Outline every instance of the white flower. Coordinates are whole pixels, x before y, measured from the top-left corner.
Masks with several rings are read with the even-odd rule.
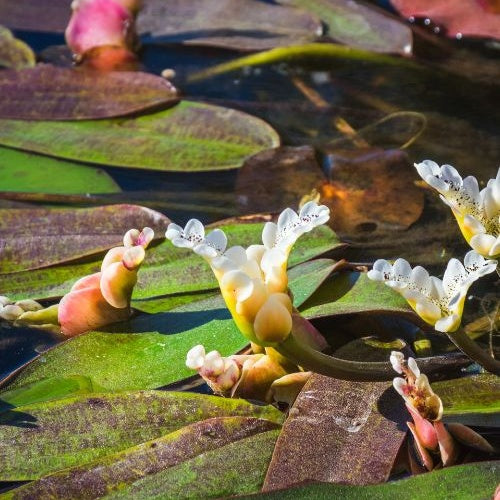
[[[222,357],[218,351],[205,352],[205,348],[201,345],[197,345],[190,350],[187,354],[186,361],[186,366],[191,369],[197,370],[199,374],[208,384],[214,392],[221,394],[227,393],[236,383],[240,377],[240,369],[237,363],[230,357],[226,358]]]
[[[453,332],[459,327],[463,310],[466,294],[471,284],[479,278],[494,271],[498,262],[494,260],[487,260],[473,250],[465,254],[464,265],[456,259],[450,259],[442,280],[430,275],[422,266],[416,266],[413,270],[405,259],[397,259],[393,265],[381,258],[374,263],[372,270],[368,272],[368,278],[382,282],[399,292],[422,319],[433,326],[437,330],[443,332]]]
[[[226,250],[227,238],[224,232],[218,229],[205,236],[205,228],[199,220],[191,219],[184,228],[170,223],[165,236],[176,246],[189,248],[206,259],[217,277],[225,301],[242,333],[252,341],[260,344],[269,345],[284,340],[291,330],[291,320],[292,304],[288,294],[287,260],[292,246],[301,235],[326,222],[329,218],[329,209],[312,201],[304,205],[298,214],[289,208],[283,211],[279,217],[277,224],[270,222],[265,224],[262,234],[262,245],[252,245],[245,249],[240,246],[234,246]]]
[[[456,169],[449,165],[440,166],[432,161],[426,159],[423,163],[414,164],[420,176],[431,186],[439,192],[443,201],[452,209],[463,235],[472,248],[485,257],[495,257],[500,255],[500,168],[495,179],[490,179],[487,185],[483,190],[479,191],[478,181],[472,175],[462,180]]]

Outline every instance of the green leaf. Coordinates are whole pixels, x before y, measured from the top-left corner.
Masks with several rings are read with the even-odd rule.
[[[163,237],[163,233],[169,222],[167,217],[150,209],[134,205],[109,205],[101,207],[74,209],[67,208],[45,209],[34,208],[10,209],[0,209],[0,238],[4,240],[0,257],[1,273],[15,272],[40,268],[103,252],[111,247],[123,245],[123,235],[130,229],[135,227],[141,229],[145,226],[151,226],[156,232],[156,238]],[[25,287],[25,297],[32,297],[30,290]],[[73,283],[76,276],[73,268]]]
[[[94,394],[74,397],[20,407],[0,414],[0,455],[2,459],[1,481],[11,481],[35,479],[52,472],[91,461],[167,434],[194,422],[220,416],[245,416],[263,418],[280,423],[283,415],[273,407],[256,406],[244,401],[180,392],[141,391],[116,394]]]
[[[174,247],[168,240],[147,251],[146,258],[138,275],[138,283],[134,290],[133,299],[137,300],[160,296],[213,290],[217,290],[218,286],[211,270],[204,260],[189,250]],[[101,262],[100,258],[91,262],[61,266],[41,270],[0,275],[0,291],[14,300],[28,297],[41,299],[61,296],[68,292],[77,278],[99,271]],[[288,264],[294,266],[318,256],[341,245],[334,232],[326,226],[320,226],[298,240],[293,249]],[[246,246],[261,241],[262,223],[237,224],[232,222],[214,225],[225,231],[231,245],[239,245]]]
[[[341,498],[347,500],[400,500],[404,498],[415,500],[457,500],[488,499],[492,497],[498,484],[498,479],[500,472],[500,461],[491,461],[455,466],[415,476],[408,479],[376,485],[364,486],[355,486],[336,484],[312,484],[293,488],[283,491],[270,492],[262,494],[258,498],[273,500],[293,500],[299,498],[303,500],[323,500],[335,498]],[[242,499],[251,497],[239,497]]]
[[[52,377],[44,379],[15,388],[0,392],[0,412],[13,407],[18,407],[51,400],[60,399],[70,395],[90,393],[98,389],[91,381],[88,377],[77,375],[72,375],[65,378],[59,377]]]
[[[71,339],[48,350],[30,363],[14,381],[11,388],[50,377],[66,377],[76,374],[87,377],[96,385],[110,391],[157,388],[177,381],[194,374],[185,365],[186,352],[195,345],[203,344],[207,351],[217,349],[224,356],[230,355],[242,349],[248,342],[239,331],[231,317],[219,293],[208,298],[189,302],[165,312],[137,317],[128,322],[110,327],[112,332],[93,332]],[[325,259],[320,261],[320,265],[306,263],[299,266],[289,285],[298,297],[303,297],[313,292],[315,287],[319,286],[329,265]],[[315,278],[308,275],[315,268],[321,271]],[[304,274],[309,276],[309,282],[302,280]]]
[[[405,55],[411,54],[412,48],[412,34],[411,29],[400,21],[383,14],[369,6],[347,0],[281,0],[280,3],[289,4],[306,9],[310,12],[319,16],[326,26],[326,34],[337,41],[349,46],[356,47],[377,52],[398,53]]]
[[[0,172],[1,180],[0,189],[4,191],[38,193],[61,194],[116,193],[121,191],[119,187],[111,177],[103,170],[48,157],[0,147]]]
[[[170,498],[181,499],[202,499],[226,497],[238,494],[255,493],[259,491],[265,477],[267,466],[271,458],[276,440],[279,434],[279,430],[275,430],[257,434],[208,452],[151,476],[142,479],[109,498],[160,499]]]
[[[214,478],[222,473],[225,480],[231,478],[235,492],[242,491],[248,492],[261,486],[264,474],[277,433],[268,432],[280,427],[278,423],[259,418],[235,416],[211,418],[191,424],[169,434],[117,453],[111,454],[87,464],[70,468],[44,477],[7,494],[7,498],[24,498],[31,497],[56,499],[99,497],[122,491],[131,483],[139,481],[130,488],[135,491],[147,489],[147,484],[163,483],[167,477],[171,488],[177,478],[178,472],[185,472],[187,467],[192,469],[181,479],[191,478],[196,467],[201,475],[208,475],[208,481],[198,482],[187,486],[187,491],[201,493]],[[248,467],[239,477],[234,477],[236,471],[240,471],[244,464]],[[239,455],[231,456],[229,450],[235,450]],[[211,464],[210,460],[216,457],[222,459]],[[231,443],[236,443],[235,447],[225,448]],[[174,468],[167,473],[163,472],[169,468]],[[217,469],[221,467],[221,471],[213,469],[214,464]],[[262,438],[256,437],[263,432]],[[245,487],[255,484],[252,488]]]
[[[10,30],[0,25],[0,66],[17,69],[25,68],[34,66],[36,61],[35,55],[31,48],[27,44],[20,40],[15,38]]]
[[[431,385],[434,391],[442,399],[444,412],[443,419],[447,422],[457,422],[466,425],[470,425],[500,427],[500,382],[497,376],[490,374],[483,374],[443,381],[435,382]]]
[[[323,284],[310,300],[303,304],[300,309],[303,315],[309,319],[313,318],[334,316],[343,314],[366,313],[392,314],[405,316],[414,321],[419,321],[416,315],[403,297],[383,284],[369,279],[365,273],[351,272],[340,272],[335,274]]]
[[[112,166],[167,171],[181,171],[185,172],[221,170],[239,168],[246,158],[264,149],[278,146],[280,141],[276,132],[266,123],[259,119],[235,110],[195,102],[183,101],[172,108],[160,112],[127,119],[122,118],[76,122],[0,120],[0,144],[62,158]]]

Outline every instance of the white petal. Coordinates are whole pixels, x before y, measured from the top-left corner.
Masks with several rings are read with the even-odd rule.
[[[277,230],[277,225],[272,222],[267,222],[264,226],[262,234],[262,240],[265,247],[269,249],[273,248],[276,242]]]
[[[184,229],[180,226],[174,223],[170,223],[165,234],[165,237],[170,240],[174,240],[173,239],[178,237],[182,234],[183,230]]]
[[[441,166],[441,176],[443,180],[447,181],[452,184],[456,188],[461,188],[463,184],[462,178],[461,177],[456,169],[450,165],[446,164]]]
[[[279,215],[277,223],[277,229],[280,237],[281,234],[291,230],[296,226],[300,225],[300,220],[298,215],[292,208],[287,208]]]
[[[203,224],[199,220],[195,219],[190,219],[187,223],[184,229],[184,237],[190,241],[194,244],[201,243],[204,239],[205,230]]]
[[[420,370],[414,358],[413,357],[409,357],[408,360],[407,365],[408,363],[408,368],[412,371],[416,378],[420,376]]]
[[[477,179],[473,176],[469,176],[464,178],[462,184],[463,188],[474,202],[478,204],[480,203],[480,193]]]
[[[130,230],[126,232],[123,238],[123,245],[126,247],[130,247],[134,246],[136,241],[139,237],[141,232],[137,229],[130,229]]]
[[[498,248],[498,239],[493,236],[488,234],[483,233],[481,234],[477,234],[472,237],[470,241],[471,247],[479,254],[488,256],[489,255],[494,256],[497,254],[493,252]]]
[[[189,350],[186,356],[186,366],[191,369],[196,370],[202,367],[204,363],[205,353],[205,349],[203,345],[197,345]]]
[[[424,268],[420,266],[416,266],[412,271],[410,277],[411,282],[422,294],[426,295],[430,292],[431,284],[429,278],[429,273]]]
[[[7,297],[8,296],[0,296],[0,305],[4,306],[12,303],[14,302]]]
[[[489,254],[489,256],[494,257],[498,256],[500,253],[500,234],[496,239],[495,243],[491,246]]]
[[[261,268],[265,274],[269,273],[272,269],[276,267],[281,267],[285,263],[287,259],[287,255],[278,248],[273,248],[275,249],[267,250],[262,257],[260,265]]]
[[[385,281],[385,278],[383,273],[379,271],[373,269],[369,271],[368,270],[367,277],[370,279],[375,281],[379,281],[381,282]]]
[[[405,283],[409,281],[412,270],[410,265],[405,259],[399,258],[394,262],[393,268],[393,276],[394,274],[393,280],[398,281],[405,282]]]
[[[392,351],[390,357],[390,361],[393,368],[396,372],[400,374],[403,372],[402,368],[402,364],[404,361],[404,354],[398,351]]]
[[[10,304],[4,306],[3,307],[0,311],[0,318],[10,321],[14,321],[15,320],[25,312],[22,308],[16,305]]]
[[[245,249],[241,246],[233,246],[227,250],[224,254],[224,256],[231,260],[239,269],[246,264],[247,260],[247,255]]]
[[[469,214],[467,214],[464,218],[463,224],[466,229],[467,229],[474,234],[483,233],[486,231],[483,225],[473,216]]]
[[[407,385],[406,380],[400,377],[397,377],[393,379],[393,386],[398,393],[405,398],[406,397],[404,389]]]
[[[247,259],[253,261],[257,262],[260,266],[260,264],[262,257],[266,250],[266,247],[263,245],[250,245],[246,250]]]
[[[437,321],[434,327],[437,331],[443,332],[448,332],[455,331],[458,327],[460,323],[460,318],[456,313],[451,315],[443,318]]]
[[[227,237],[223,230],[215,229],[210,233],[206,236],[205,241],[206,244],[212,247],[216,250],[218,254],[222,254],[226,250],[227,242]]]
[[[202,370],[202,374],[211,377],[217,376],[223,373],[225,364],[224,360],[218,351],[214,350],[206,354]]]
[[[249,298],[252,294],[254,285],[252,279],[247,275],[243,272],[238,270],[233,270],[235,271],[230,271],[224,274],[221,281],[221,288],[228,290],[232,290],[235,294],[237,301],[243,301]]]
[[[447,297],[449,297],[455,293],[459,289],[461,285],[467,278],[468,273],[466,271],[462,263],[458,259],[452,258],[448,263],[448,264],[443,277],[443,286]]]
[[[441,318],[442,312],[440,308],[435,304],[429,300],[424,299],[417,302],[416,306],[416,310],[417,314],[427,321],[431,323],[436,321]]]

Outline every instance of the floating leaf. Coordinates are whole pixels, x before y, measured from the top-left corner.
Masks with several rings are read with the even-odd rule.
[[[267,124],[259,119],[235,110],[201,103],[184,101],[170,109],[136,118],[73,122],[0,120],[0,144],[57,157],[112,166],[167,171],[205,171],[231,169],[240,167],[245,158],[261,150],[279,145],[279,135]]]
[[[196,292],[219,289],[217,283],[208,265],[198,256],[191,251],[174,247],[170,242],[166,241],[156,247],[148,250],[146,259],[138,275],[139,280],[134,290],[133,300],[190,292]],[[101,259],[99,258],[92,262],[61,266],[33,271],[0,275],[0,290],[13,299],[30,297],[39,299],[58,297],[68,292],[77,277],[81,277],[97,271],[100,267]],[[321,226],[309,233],[306,237],[299,239],[292,251],[288,265],[293,266],[311,259],[342,245],[334,233],[327,226]],[[211,227],[219,227],[225,231],[231,244],[246,246],[260,241],[263,223],[240,224],[233,221],[227,221]]]
[[[220,477],[214,469],[214,465],[221,464],[224,478],[230,477],[234,492],[245,491],[252,491],[261,486],[266,468],[278,433],[279,424],[269,420],[239,416],[237,417],[216,417],[191,424],[164,436],[117,453],[109,455],[88,464],[71,468],[42,478],[16,490],[11,492],[13,499],[27,498],[31,496],[56,498],[85,497],[97,498],[117,492],[119,496],[128,489],[126,485],[138,481],[130,488],[137,499],[137,491],[146,488],[146,483],[158,484],[165,481],[165,475],[169,478],[169,487],[172,488],[179,468],[182,472],[188,467],[196,466],[201,474],[206,473],[208,481],[202,481],[204,492],[211,478]],[[235,443],[236,456],[231,461],[226,446]],[[199,480],[190,486],[200,495],[202,488]],[[234,477],[235,472],[245,466],[245,472],[238,477]],[[263,453],[262,445],[267,446],[269,453]],[[245,488],[245,485],[255,483],[254,488]],[[210,463],[214,455],[221,459]],[[186,477],[191,478],[194,469],[191,469]],[[169,467],[174,470],[164,473]],[[162,487],[162,495],[166,494]]]
[[[0,93],[7,98],[0,101],[0,118],[27,120],[82,120],[106,118],[127,115],[177,103],[179,99],[175,90],[167,80],[157,76],[140,72],[99,72],[89,71],[79,68],[62,68],[50,65],[40,64],[35,67],[17,71],[12,70],[0,72]]]
[[[280,430],[274,430],[254,435],[212,451],[207,452],[197,457],[138,481],[129,487],[110,496],[110,498],[129,498],[149,500],[153,498],[159,499],[166,498],[184,499],[201,498],[217,498],[246,493],[257,493],[260,489]]]
[[[370,6],[347,0],[278,0],[283,4],[289,4],[301,7],[319,16],[326,25],[326,34],[337,41],[347,45],[377,52],[400,53],[408,56],[412,51],[412,34],[410,29],[402,23],[386,15]]]
[[[383,54],[379,54],[355,48],[342,45],[327,43],[313,43],[302,45],[278,48],[239,58],[207,69],[191,75],[188,80],[193,82],[246,67],[305,59],[315,58],[336,59],[344,59],[356,61],[366,61],[380,64],[401,66],[408,67],[418,67],[410,61],[400,59]]]
[[[500,382],[497,376],[486,374],[478,375],[444,381],[436,382],[432,384],[433,389],[441,398],[443,403],[444,413],[443,417],[446,422],[456,422],[469,425],[500,427]]]
[[[0,18],[3,24],[11,29],[18,30],[41,32],[52,32],[63,33],[67,25],[71,14],[71,0],[44,0],[44,2],[34,2],[31,0],[18,0],[14,2],[11,0],[0,0]]]
[[[323,284],[309,301],[302,305],[301,312],[308,319],[346,314],[363,313],[395,314],[407,317],[415,322],[419,320],[404,298],[387,287],[379,286],[382,285],[367,278],[366,273],[350,272],[340,272],[335,274]]]
[[[29,46],[21,40],[16,39],[8,29],[0,25],[0,66],[17,69],[34,66],[35,64],[35,55]]]
[[[85,463],[167,434],[192,423],[209,418],[227,416],[245,416],[268,419],[279,424],[283,415],[272,407],[255,406],[243,400],[237,400],[180,392],[141,391],[116,394],[98,394],[84,395],[20,407],[0,414],[0,454],[3,466],[0,472],[0,481],[36,479],[50,472]]]
[[[267,473],[264,490],[279,489],[307,481],[321,481],[354,484],[372,484],[387,481],[400,447],[406,435],[403,425],[407,417],[403,404],[398,400],[399,396],[393,391],[390,383],[382,382],[375,383],[343,381],[314,374],[306,384],[296,400],[279,438]],[[366,454],[367,446],[371,452]]]
[[[445,27],[447,36],[460,38],[464,36],[485,37],[500,39],[500,19],[498,7],[495,11],[494,1],[462,0],[458,2],[451,0],[390,0],[393,6],[406,18],[413,17],[429,18],[433,24]]]
[[[0,209],[0,272],[5,273],[39,268],[98,253],[122,244],[123,236],[128,229],[150,226],[157,232],[156,236],[161,238],[169,222],[168,218],[159,213],[146,208],[132,205],[110,205],[101,207],[82,209]]]
[[[500,472],[500,461],[490,461],[450,467],[398,481],[392,481],[385,484],[366,486],[355,486],[339,484],[312,484],[289,489],[285,491],[270,492],[259,495],[259,498],[271,500],[293,500],[299,498],[303,500],[314,500],[332,498],[341,498],[347,500],[358,500],[362,499],[379,500],[399,500],[403,498],[410,498],[414,500],[439,500],[458,499],[462,500],[491,498],[498,484],[498,479]],[[239,497],[242,499],[255,497]]]
[[[137,29],[141,34],[149,33],[157,40],[167,43],[181,43],[191,45],[204,45],[228,48],[239,50],[263,50],[275,47],[314,41],[322,33],[322,25],[318,18],[303,10],[274,4],[259,3],[249,0],[184,0],[180,2],[173,0],[147,0],[137,19]]]
[[[140,316],[126,323],[111,328],[114,333],[92,332],[69,340],[42,354],[24,369],[10,387],[14,388],[49,377],[66,377],[76,374],[88,377],[95,386],[108,390],[115,390],[157,388],[177,381],[194,373],[185,366],[186,354],[193,345],[203,344],[207,350],[217,349],[224,356],[230,355],[242,349],[248,343],[234,323],[221,296],[218,294],[203,300],[195,300],[200,296],[192,295],[192,301],[161,313]],[[331,270],[331,261],[322,259],[298,266],[291,276],[290,284],[298,303],[313,293]]]
[[[102,193],[115,193],[121,191],[118,185],[104,170],[43,156],[0,147],[0,191],[6,191],[32,193],[71,194]]]

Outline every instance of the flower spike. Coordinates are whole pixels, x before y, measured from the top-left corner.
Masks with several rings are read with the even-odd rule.
[[[497,261],[493,260],[487,260],[473,250],[467,253],[464,259],[464,265],[456,259],[451,259],[444,274],[443,280],[430,275],[423,267],[417,266],[412,269],[409,263],[403,259],[397,259],[392,266],[387,260],[380,259],[375,262],[372,270],[368,272],[368,277],[373,280],[383,282],[404,296],[410,305],[421,318],[440,332],[454,332],[460,325],[466,295],[469,288],[474,281],[496,269]]]
[[[465,239],[474,250],[485,257],[494,258],[500,255],[500,168],[495,179],[490,179],[487,185],[483,190],[479,191],[478,181],[472,175],[463,179],[454,167],[447,165],[440,166],[430,159],[414,165],[422,179],[439,192],[442,200],[451,208]]]
[[[289,253],[294,243],[301,235],[326,222],[329,218],[329,208],[312,201],[304,205],[298,214],[289,208],[282,212],[276,224],[271,222],[265,224],[262,234],[262,245],[252,245],[246,249],[240,246],[234,246],[226,250],[227,238],[224,232],[217,228],[206,236],[203,224],[196,219],[189,220],[184,228],[176,224],[170,224],[165,235],[176,247],[189,248],[207,260],[218,280],[225,301],[236,323],[243,334],[253,342],[263,345],[272,345],[282,341],[290,334],[292,327],[292,303],[288,293],[288,279],[286,270]]]

